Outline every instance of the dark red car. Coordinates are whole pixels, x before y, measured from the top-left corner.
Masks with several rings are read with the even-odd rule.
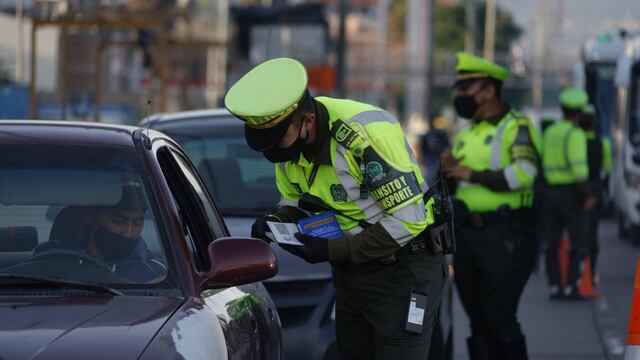
[[[268,245],[256,239],[231,238],[215,205],[190,161],[177,144],[161,133],[138,128],[84,123],[27,121],[0,121],[0,359],[281,359],[281,337],[280,320],[271,299],[260,282],[277,274],[276,258]]]

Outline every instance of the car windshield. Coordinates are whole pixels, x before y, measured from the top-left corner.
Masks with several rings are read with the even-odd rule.
[[[185,122],[162,130],[178,142],[188,154],[213,196],[222,214],[226,216],[248,216],[261,215],[266,211],[275,208],[279,199],[279,193],[275,185],[274,165],[268,162],[261,153],[251,150],[247,145],[244,138],[243,127],[233,123],[228,126],[221,124],[211,126],[207,121],[216,122],[221,119],[212,118],[204,121]]]
[[[149,196],[150,192],[141,172],[144,167],[138,153],[131,149],[84,146],[17,144],[0,144],[0,186],[0,276],[44,278],[87,283],[122,284],[149,284],[162,282],[167,274],[166,258]]]

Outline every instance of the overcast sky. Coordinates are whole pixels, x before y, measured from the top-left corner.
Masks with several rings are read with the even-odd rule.
[[[525,47],[532,47],[537,25],[536,16],[539,12],[541,7],[546,6],[554,13],[560,13],[563,19],[559,27],[559,35],[549,41],[556,41],[552,46],[555,51],[562,52],[559,56],[566,59],[574,56],[577,60],[581,46],[588,37],[597,35],[600,31],[623,25],[635,27],[636,30],[640,30],[640,0],[496,0],[499,5],[510,10],[519,24],[524,28],[526,32],[522,40]],[[546,19],[553,19],[552,15]]]

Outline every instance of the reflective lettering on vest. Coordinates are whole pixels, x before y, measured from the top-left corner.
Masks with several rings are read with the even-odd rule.
[[[382,209],[387,212],[392,212],[404,205],[413,202],[422,195],[419,184],[414,172],[410,170],[405,172],[397,169],[389,164],[377,154],[373,148],[369,147],[365,149],[363,160],[365,164],[365,185],[369,193]]]

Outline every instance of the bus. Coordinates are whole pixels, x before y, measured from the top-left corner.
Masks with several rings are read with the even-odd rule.
[[[615,111],[612,136],[614,144],[614,164],[610,184],[610,191],[618,212],[619,234],[622,238],[629,237],[632,242],[640,244],[640,34],[627,40],[624,50],[617,62],[615,77]]]

